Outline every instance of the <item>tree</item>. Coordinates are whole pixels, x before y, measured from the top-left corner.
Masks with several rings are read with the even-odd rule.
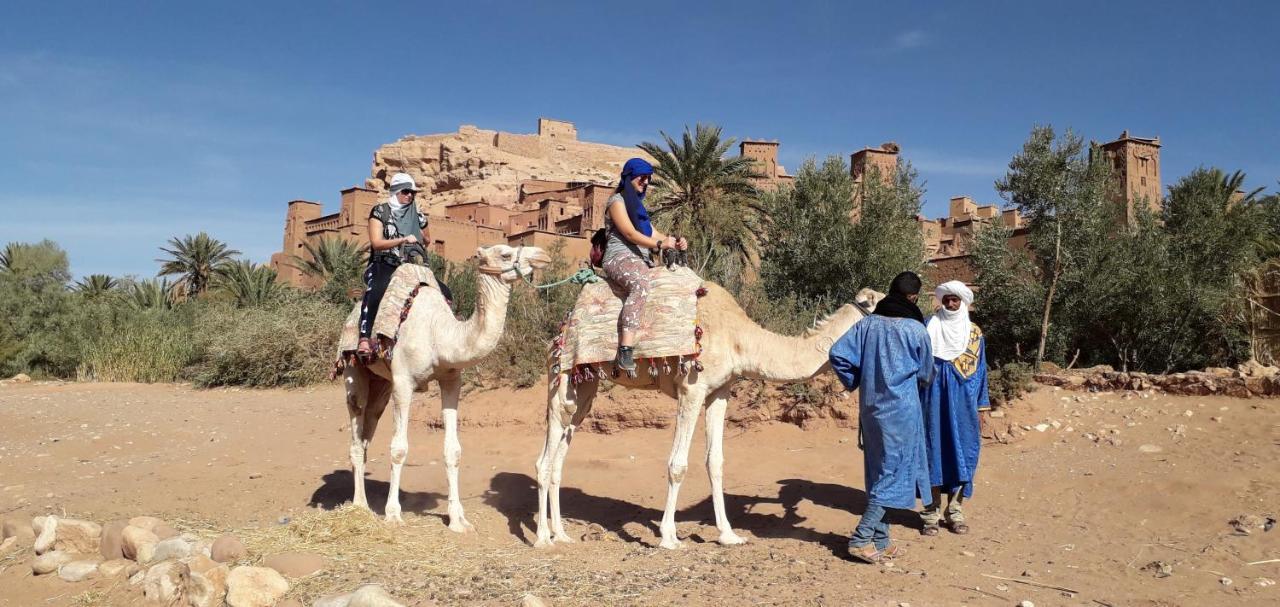
[[[118,289],[120,285],[119,281],[109,275],[101,274],[93,274],[87,276],[76,283],[74,287],[75,292],[79,294],[86,299],[93,300],[102,299],[115,293]]]
[[[991,223],[979,229],[974,236],[972,260],[976,275],[974,283],[980,295],[980,304],[973,309],[974,320],[983,328],[987,346],[987,356],[992,368],[997,368],[1007,363],[1023,360],[1025,355],[1034,351],[1038,342],[1040,328],[1036,309],[1044,300],[1044,290],[1039,280],[1036,265],[1028,252],[1011,248],[1008,241],[1013,231],[997,223]]]
[[[64,250],[54,242],[47,239],[37,243],[24,243],[14,242],[8,243],[0,253],[0,273],[5,273],[35,291],[43,291],[49,289],[64,289],[71,276],[67,256]]]
[[[1084,265],[1085,257],[1116,216],[1114,204],[1109,202],[1110,168],[1103,154],[1096,150],[1087,155],[1083,140],[1068,129],[1059,139],[1051,126],[1035,126],[1021,151],[1011,161],[1005,177],[994,184],[1003,198],[1017,206],[1030,223],[1030,246],[1041,266],[1040,278],[1045,287],[1039,339],[1035,361],[1037,369],[1044,359],[1055,303],[1060,297],[1059,290],[1063,277],[1069,273],[1077,282],[1070,287],[1079,286],[1079,280],[1089,279],[1074,272]]]
[[[738,283],[744,270],[753,267],[759,254],[760,236],[768,220],[768,215],[751,180],[752,162],[749,158],[726,155],[736,140],[722,138],[719,126],[698,124],[692,133],[686,125],[680,142],[661,132],[665,146],[649,142],[640,143],[639,147],[657,161],[648,207],[656,223],[666,233],[687,237],[699,272],[710,279],[729,284]]]
[[[140,310],[151,309],[172,309],[175,303],[177,289],[175,284],[169,282],[167,278],[157,278],[132,282],[125,288],[126,302],[130,307]]]
[[[278,273],[273,269],[265,265],[242,260],[238,260],[224,265],[218,270],[213,282],[214,289],[227,295],[239,307],[257,306],[276,300],[282,296],[286,290],[286,286],[278,280]]]
[[[188,235],[180,239],[176,237],[169,239],[169,248],[160,247],[162,251],[169,255],[167,259],[156,259],[163,264],[157,276],[167,276],[176,275],[180,277],[175,285],[185,298],[197,297],[205,292],[210,282],[218,270],[241,252],[229,248],[225,243],[211,237],[206,232],[201,232],[194,236]]]
[[[347,304],[350,299],[349,294],[351,290],[362,286],[361,276],[368,262],[368,257],[365,249],[354,243],[338,237],[323,237],[316,243],[308,242],[304,244],[305,256],[292,256],[292,264],[306,275],[318,279],[323,283],[319,290],[324,298],[339,304]]]
[[[906,270],[920,270],[924,259],[923,244],[915,217],[919,210],[922,190],[909,163],[902,160],[887,184],[876,170],[869,173],[863,196],[863,212],[859,222],[852,222],[854,185],[848,166],[840,156],[830,156],[819,167],[811,158],[802,165],[791,187],[766,196],[767,211],[772,219],[761,265],[761,277],[768,291],[778,297],[792,294],[809,304],[850,302],[861,288],[868,287],[884,290],[895,275]]]

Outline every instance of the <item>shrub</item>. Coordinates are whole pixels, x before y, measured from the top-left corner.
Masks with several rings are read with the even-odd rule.
[[[202,355],[189,372],[192,382],[201,387],[236,385],[253,387],[298,386],[321,381],[326,378],[335,357],[337,340],[345,315],[345,310],[318,298],[291,294],[277,302],[257,307],[239,308],[224,305],[208,307],[196,320],[195,333]]]
[[[198,350],[193,338],[194,305],[172,309],[158,308],[137,310],[128,307],[86,306],[71,325],[80,340],[79,363],[76,368],[76,378],[82,380],[140,382],[146,383],[179,381],[185,369],[198,357]],[[70,336],[66,343],[73,343],[76,339]]]
[[[1032,382],[1033,372],[1029,364],[1018,362],[1010,362],[988,372],[989,396],[993,407],[998,408],[1007,406],[1035,387]]]

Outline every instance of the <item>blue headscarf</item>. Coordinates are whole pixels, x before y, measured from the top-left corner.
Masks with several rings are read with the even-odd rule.
[[[621,175],[621,182],[619,190],[623,197],[629,218],[636,229],[646,236],[651,236],[653,232],[648,212],[643,203],[644,194],[637,191],[631,181],[635,177],[645,175],[652,175],[654,171],[650,163],[640,158],[632,158],[625,163]]]

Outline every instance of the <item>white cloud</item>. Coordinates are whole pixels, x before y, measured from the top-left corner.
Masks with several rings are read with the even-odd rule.
[[[930,41],[930,37],[925,31],[917,29],[903,31],[894,37],[890,49],[896,51],[903,51],[918,48],[927,45]]]

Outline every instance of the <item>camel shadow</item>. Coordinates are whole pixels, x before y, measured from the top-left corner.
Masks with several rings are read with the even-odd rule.
[[[859,489],[828,483],[817,483],[801,479],[778,480],[780,487],[776,498],[725,493],[726,512],[735,528],[763,538],[791,539],[817,543],[831,550],[834,555],[847,560],[847,535],[816,530],[802,525],[806,519],[798,514],[800,502],[807,500],[816,505],[846,511],[859,516],[866,510],[867,494]],[[662,510],[608,497],[591,495],[577,488],[561,487],[562,517],[598,525],[627,542],[656,546]],[[526,474],[503,472],[494,476],[483,501],[506,516],[511,534],[530,545],[536,532],[535,521],[537,498],[536,480]],[[677,512],[677,521],[714,525],[714,508],[709,497]],[[918,530],[922,527],[918,514],[909,511],[889,510],[889,524]],[[761,504],[779,504],[784,512],[780,515],[755,511]],[[714,537],[704,538],[696,533],[687,538],[697,543],[714,541]],[[649,537],[636,536],[637,525],[650,531]]]
[[[331,511],[345,503],[349,503],[354,493],[351,470],[335,470],[323,476],[321,485],[315,489],[308,503],[309,506]],[[433,511],[446,499],[445,495],[432,492],[419,492],[405,491],[402,485],[400,499],[403,512],[446,519],[446,515]],[[365,479],[366,494],[371,510],[377,513],[385,512],[385,507],[391,484],[385,481]]]

